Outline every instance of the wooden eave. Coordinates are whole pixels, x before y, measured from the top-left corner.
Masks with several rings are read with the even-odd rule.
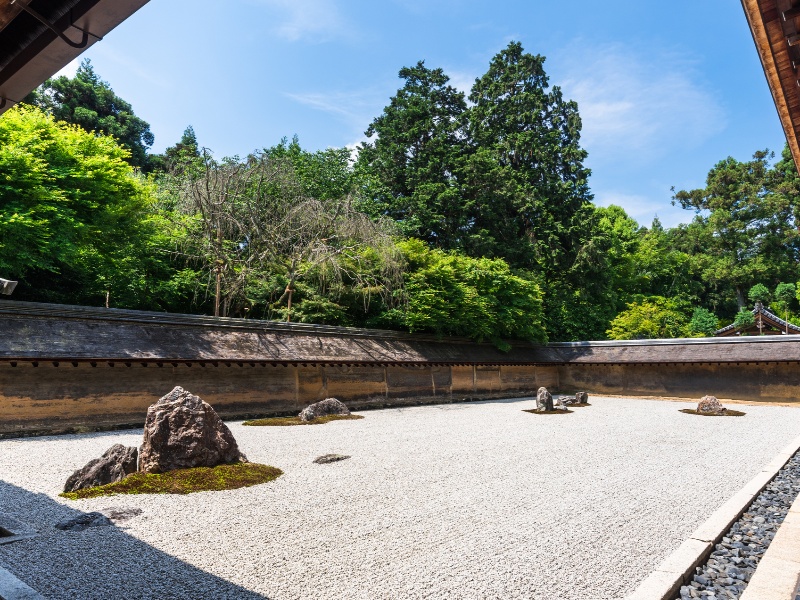
[[[784,130],[788,144],[796,164],[800,168],[800,87],[797,68],[800,64],[800,11],[795,15],[794,9],[800,4],[794,0],[741,0],[776,108]]]
[[[77,57],[144,5],[149,0],[14,0],[0,0],[0,114],[23,99],[26,95]],[[24,7],[28,7],[45,22],[26,11]]]

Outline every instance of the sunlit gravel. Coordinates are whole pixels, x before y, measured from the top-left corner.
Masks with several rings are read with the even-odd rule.
[[[742,418],[704,418],[677,412],[690,404],[662,401],[593,397],[589,406],[565,415],[534,415],[523,411],[536,405],[529,399],[364,411],[365,419],[301,427],[246,427],[234,422],[230,426],[249,460],[279,467],[286,473],[274,482],[246,489],[181,496],[122,496],[70,502],[57,496],[68,475],[115,443],[138,445],[142,431],[132,431],[0,441],[0,511],[39,530],[35,539],[0,545],[0,564],[49,598],[301,598],[340,599],[412,598],[592,600],[623,597],[790,441],[800,434],[800,411],[791,407],[737,406],[748,413]],[[77,532],[56,530],[53,525],[80,512],[107,509],[141,509],[142,513],[108,526]],[[350,455],[351,459],[329,464],[313,464],[315,457],[331,453]]]

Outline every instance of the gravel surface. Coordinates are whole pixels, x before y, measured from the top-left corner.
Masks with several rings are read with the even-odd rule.
[[[691,584],[681,587],[679,600],[708,597],[704,592],[710,592],[718,599],[736,599],[740,597],[800,491],[800,454],[796,454],[756,498],[754,502],[717,545],[706,564],[697,568]]]
[[[0,546],[0,564],[50,598],[346,598],[517,598],[555,600],[620,598],[632,590],[701,523],[800,432],[799,413],[792,407],[747,406],[742,418],[704,418],[677,412],[689,403],[590,397],[591,406],[560,417],[521,412],[536,407],[531,399],[364,411],[365,419],[307,427],[246,427],[230,424],[242,450],[252,460],[281,468],[286,474],[268,484],[237,490],[176,496],[121,496],[74,501],[56,497],[68,475],[115,443],[138,445],[142,432],[133,431],[0,441],[0,505],[5,513],[40,530],[38,538]],[[120,516],[114,526],[94,527],[79,532],[55,530],[54,524],[81,513],[112,509]],[[312,459],[330,453],[351,455],[349,460],[319,466]]]

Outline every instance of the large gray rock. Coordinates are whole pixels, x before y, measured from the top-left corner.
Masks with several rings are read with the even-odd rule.
[[[326,398],[326,399],[310,405],[300,412],[299,417],[302,421],[308,422],[316,418],[328,415],[348,415],[351,413],[344,403],[335,398]]]
[[[697,413],[708,414],[713,414],[717,415],[725,413],[727,409],[723,407],[717,398],[713,396],[705,395],[700,401],[697,408]]]
[[[99,458],[92,460],[82,468],[74,472],[67,480],[64,487],[64,492],[71,492],[85,488],[103,485],[118,481],[137,470],[138,449],[134,447],[127,447],[120,444],[115,444],[110,448]]]
[[[537,410],[541,412],[554,411],[553,399],[551,394],[546,387],[540,387],[537,392]]]
[[[150,473],[160,473],[182,468],[211,467],[226,463],[247,462],[246,458],[239,450],[233,435],[211,406],[198,397],[180,387],[175,388],[148,408],[144,430],[144,437],[139,456],[139,470]]]

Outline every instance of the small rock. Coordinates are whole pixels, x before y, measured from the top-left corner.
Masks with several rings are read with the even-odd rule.
[[[74,518],[62,521],[56,524],[54,528],[67,531],[82,531],[91,527],[110,526],[112,523],[106,516],[98,512],[85,513]]]
[[[335,398],[328,398],[308,406],[299,413],[299,418],[305,422],[311,421],[319,417],[330,415],[348,415],[351,413],[344,403]]]
[[[587,404],[588,402],[588,393],[584,391],[578,391],[580,392],[576,392],[575,399],[578,404]]]
[[[324,464],[336,462],[348,459],[351,457],[349,455],[331,454],[327,454],[317,457],[313,462],[317,464]]]
[[[142,514],[143,510],[139,508],[124,508],[110,507],[99,511],[99,512],[114,522],[125,521]]]
[[[64,487],[64,492],[72,492],[85,488],[103,485],[122,480],[128,475],[136,471],[137,467],[138,450],[134,447],[126,447],[121,444],[115,444],[110,448],[99,458],[92,460],[82,468],[74,472],[67,480]]]
[[[717,415],[725,413],[727,409],[723,407],[717,398],[713,396],[705,395],[700,401],[697,408],[697,413],[708,414],[713,414]]]

